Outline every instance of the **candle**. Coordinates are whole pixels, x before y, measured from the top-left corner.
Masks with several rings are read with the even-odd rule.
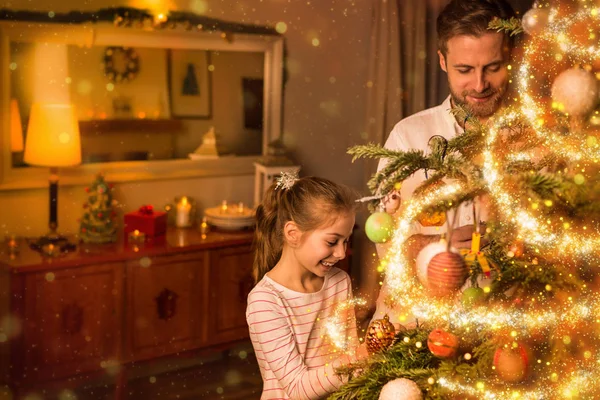
[[[188,227],[191,225],[190,216],[191,209],[191,205],[187,198],[188,197],[182,197],[180,202],[176,206],[176,227]]]
[[[239,202],[238,207],[238,211],[241,215],[242,214],[244,213],[244,206],[243,202]]]
[[[227,213],[228,208],[227,201],[225,200],[223,200],[221,206],[221,211],[222,215],[223,213]]]
[[[201,238],[206,240],[206,236],[209,230],[209,228],[206,217],[203,217],[202,220],[200,227]]]

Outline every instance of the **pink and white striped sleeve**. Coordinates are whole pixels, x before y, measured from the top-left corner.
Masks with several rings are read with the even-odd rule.
[[[335,373],[335,368],[350,361],[349,356],[343,356],[319,368],[309,370],[305,364],[296,344],[295,337],[291,328],[291,321],[281,300],[276,294],[262,290],[250,293],[248,298],[247,319],[253,344],[256,350],[260,349],[269,368],[288,396],[292,399],[315,400],[335,391],[344,383]]]

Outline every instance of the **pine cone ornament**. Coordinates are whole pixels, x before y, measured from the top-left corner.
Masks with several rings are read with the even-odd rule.
[[[395,337],[395,329],[393,324],[389,320],[389,316],[386,314],[383,319],[373,320],[368,326],[365,340],[369,353],[373,354],[385,349],[393,344]]]

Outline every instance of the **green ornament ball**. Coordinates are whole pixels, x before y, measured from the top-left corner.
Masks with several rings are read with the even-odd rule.
[[[469,287],[463,291],[461,298],[461,302],[465,308],[469,308],[475,306],[480,305],[484,302],[485,294],[484,290],[478,287]]]
[[[394,222],[393,217],[389,214],[385,212],[376,212],[370,215],[365,224],[365,231],[367,236],[372,242],[377,243],[384,243],[388,241],[391,237],[394,230]]]

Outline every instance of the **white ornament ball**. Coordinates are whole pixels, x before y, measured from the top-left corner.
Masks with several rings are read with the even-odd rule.
[[[379,400],[420,400],[423,398],[422,393],[418,386],[415,382],[405,378],[399,378],[386,383],[383,387],[380,393]]]
[[[575,117],[583,117],[592,111],[598,102],[598,92],[599,94],[598,82],[594,75],[591,73],[579,68],[571,68],[560,73],[556,78],[552,86],[552,97],[553,101],[559,104],[559,111],[561,108],[565,112]]]
[[[531,35],[535,35],[540,33],[547,26],[549,18],[549,14],[548,10],[544,9],[536,8],[532,8],[526,12],[523,16],[522,21],[522,25],[523,29],[527,34]]]
[[[436,241],[425,246],[418,254],[416,260],[416,270],[417,276],[419,280],[423,286],[428,287],[428,267],[431,261],[436,255],[441,253],[447,251],[447,244],[442,241]]]

